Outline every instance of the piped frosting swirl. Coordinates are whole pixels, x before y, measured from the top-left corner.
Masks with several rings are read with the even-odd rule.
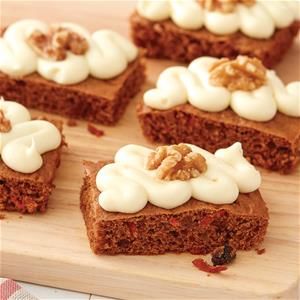
[[[100,169],[96,178],[96,183],[97,187],[101,192],[99,196],[99,204],[105,211],[128,213],[135,213],[143,209],[148,202],[156,206],[167,209],[175,208],[187,202],[191,197],[205,202],[217,204],[229,204],[234,202],[240,193],[248,193],[257,190],[261,183],[261,178],[260,174],[243,156],[243,151],[240,143],[236,143],[225,149],[221,149],[212,154],[198,147],[192,145],[188,145],[194,153],[198,154],[205,158],[206,166],[207,166],[199,176],[190,178],[187,180],[175,180],[167,181],[163,179],[159,179],[157,175],[158,170],[148,170],[147,165],[148,159],[152,152],[152,150],[148,148],[136,145],[128,145],[121,148],[115,155],[114,163],[109,164]]]
[[[218,35],[225,35],[234,33],[240,31],[247,36],[254,38],[263,39],[270,38],[277,28],[281,28],[289,26],[294,21],[300,19],[300,9],[298,1],[279,1],[257,0],[253,5],[249,5],[241,3],[235,5],[235,9],[228,13],[220,11],[205,9],[207,8],[201,6],[198,0],[139,0],[137,7],[138,13],[145,18],[154,21],[162,21],[170,18],[178,26],[184,29],[191,30],[196,30],[205,27],[211,32]]]
[[[166,110],[181,104],[189,103],[193,106],[201,110],[211,112],[220,112],[230,107],[235,113],[244,118],[249,120],[263,122],[271,120],[276,114],[277,111],[292,117],[300,117],[300,82],[298,81],[284,85],[274,71],[270,70],[266,70],[266,80],[264,85],[250,91],[244,90],[238,90],[230,91],[226,88],[222,86],[215,86],[211,81],[211,67],[220,60],[210,57],[202,57],[195,60],[187,67],[171,67],[162,72],[159,77],[155,88],[148,91],[144,94],[144,103],[151,108],[162,110]]]
[[[136,58],[138,54],[137,48],[125,38],[117,33],[110,30],[100,30],[91,34],[84,28],[76,24],[70,23],[61,23],[54,25],[57,27],[67,29],[77,34],[85,39],[88,44],[88,49],[83,55],[77,55],[70,51],[68,51],[65,59],[56,61],[52,59],[47,59],[37,54],[27,40],[35,32],[39,32],[47,35],[51,29],[47,24],[37,20],[22,20],[16,22],[8,27],[0,39],[0,71],[12,77],[22,77],[37,72],[43,77],[63,85],[75,84],[85,80],[90,75],[99,79],[109,79],[119,75],[127,68],[128,64]]]
[[[59,147],[62,139],[59,130],[50,122],[43,120],[32,120],[29,112],[25,107],[18,103],[10,101],[5,101],[2,97],[0,100],[0,109],[4,114],[5,119],[9,120],[12,128],[6,132],[0,132],[0,153],[2,161],[10,168],[15,171],[26,174],[35,172],[42,167],[43,163],[42,154],[55,149]]]

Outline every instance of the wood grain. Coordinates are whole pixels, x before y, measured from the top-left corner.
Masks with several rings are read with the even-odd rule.
[[[86,122],[80,122],[78,127],[66,127],[65,132],[69,147],[65,149],[55,183],[57,187],[51,198],[49,209],[46,214],[20,216],[16,213],[5,213],[6,218],[1,223],[1,276],[52,286],[120,298],[140,299],[161,298],[159,299],[216,298],[296,298],[299,279],[299,191],[300,168],[292,175],[286,176],[263,171],[263,182],[261,191],[270,211],[270,224],[265,242],[262,246],[266,248],[266,253],[260,256],[253,251],[239,253],[235,263],[224,274],[208,276],[194,268],[191,263],[195,256],[187,254],[152,256],[96,256],[90,251],[83,221],[79,208],[79,194],[82,178],[81,160],[110,159],[119,147],[128,143],[137,143],[149,146],[141,134],[135,114],[135,101],[142,96],[141,92],[127,109],[126,114],[116,127],[101,127],[105,132],[105,136],[99,139],[87,133]],[[49,21],[73,21],[83,24],[91,30],[108,27],[128,35],[128,16],[136,3],[132,1],[58,1],[1,1],[0,18],[2,26],[20,18],[39,18]],[[278,66],[277,71],[287,81],[299,79],[299,52],[300,44],[298,40],[289,53],[284,62]],[[144,90],[154,83],[160,71],[174,63],[167,61],[148,60],[149,78]]]

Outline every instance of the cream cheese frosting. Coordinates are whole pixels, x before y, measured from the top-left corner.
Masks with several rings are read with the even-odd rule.
[[[148,148],[136,145],[127,145],[118,150],[115,156],[114,163],[109,164],[100,169],[96,178],[96,183],[97,187],[101,192],[99,196],[99,204],[104,210],[112,212],[135,213],[143,209],[148,202],[156,206],[167,209],[175,208],[187,202],[191,197],[206,202],[216,204],[229,204],[234,202],[240,193],[249,193],[258,189],[261,183],[261,177],[259,172],[244,158],[241,143],[236,143],[225,149],[220,149],[213,154],[193,145],[189,145],[193,151],[202,155],[206,160],[207,170],[198,177],[184,181],[178,180],[168,181],[157,179],[155,170],[147,170],[146,166],[148,157],[153,150]]]
[[[2,161],[10,168],[15,171],[23,173],[33,173],[43,166],[42,154],[55,149],[59,147],[61,143],[61,135],[58,129],[50,122],[43,120],[32,120],[29,112],[23,105],[10,101],[6,101],[2,98],[0,101],[0,108],[4,113],[5,118],[9,120],[12,127],[10,131],[5,133],[0,132],[0,153]]]
[[[217,58],[207,57],[202,57],[195,60],[187,67],[171,67],[162,72],[159,77],[155,89],[148,90],[144,95],[144,103],[151,108],[162,110],[166,110],[181,104],[189,103],[198,109],[210,112],[219,112],[224,110],[229,107],[237,114],[242,117],[249,120],[262,122],[271,120],[275,115],[277,111],[292,117],[300,117],[300,81],[292,82],[285,86],[273,70],[267,70],[266,77],[266,84],[252,91],[241,91],[239,90],[231,92],[224,87],[215,86],[211,84],[209,79],[211,66],[219,60]]]
[[[89,45],[88,51],[82,55],[76,55],[68,51],[67,58],[61,61],[56,61],[43,58],[37,55],[27,42],[28,37],[37,30],[47,34],[50,28],[46,23],[36,20],[27,19],[15,22],[8,27],[0,41],[0,71],[12,77],[20,77],[28,75],[34,72],[38,72],[42,77],[60,84],[75,84],[85,80],[90,75],[100,79],[110,79],[120,74],[126,69],[128,64],[136,58],[138,54],[137,48],[129,41],[117,33],[110,30],[100,30],[91,34],[84,28],[76,24],[70,23],[64,23],[54,24],[56,26],[72,30],[85,38]]]
[[[294,21],[300,19],[300,7],[298,1],[280,1],[258,0],[251,7],[244,4],[237,4],[236,9],[230,13],[225,13],[217,11],[209,11],[205,9],[199,4],[197,0],[139,0],[137,6],[137,10],[140,15],[152,21],[162,21],[171,18],[176,25],[184,29],[195,30],[205,27],[211,32],[218,35],[225,35],[234,33],[240,30],[244,34],[252,38],[265,39],[271,37],[277,28],[281,28],[289,26]]]

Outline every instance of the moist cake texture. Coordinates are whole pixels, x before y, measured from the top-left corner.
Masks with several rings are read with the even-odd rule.
[[[141,101],[137,107],[137,111],[138,117],[144,136],[152,142],[157,142],[167,144],[177,143],[182,142],[194,144],[207,150],[213,152],[220,148],[227,147],[237,140],[242,143],[245,156],[255,165],[268,169],[285,173],[289,173],[293,171],[299,162],[300,158],[300,134],[299,130],[300,122],[299,118],[294,118],[278,113],[271,121],[265,122],[255,122],[241,118],[230,109],[215,113],[202,111],[189,104],[179,105],[164,111],[151,108],[147,106]]]
[[[27,107],[41,110],[46,112],[59,114],[70,118],[87,120],[93,122],[110,125],[115,124],[121,117],[125,111],[125,109],[130,100],[140,89],[145,79],[145,68],[141,57],[132,62],[124,72],[116,78],[107,80],[101,80],[90,77],[77,85],[65,86],[46,80],[36,73],[27,76],[23,78],[12,78],[0,72],[0,94],[9,99],[13,99]]]
[[[192,199],[186,203],[174,209],[163,209],[148,203],[144,209],[134,214],[128,214],[104,211],[99,204],[98,197],[100,193],[95,184],[97,172],[108,162],[101,162],[96,163],[84,162],[85,174],[81,194],[80,205],[86,225],[91,248],[97,254],[141,254],[145,255],[160,254],[167,252],[189,252],[195,254],[205,254],[226,243],[230,243],[238,249],[247,250],[254,248],[262,241],[266,233],[268,222],[268,210],[258,190],[247,194],[240,194],[235,202],[229,205],[215,205]]]
[[[300,159],[300,102],[299,95],[300,81],[295,81],[285,84],[278,76],[274,70],[266,69],[259,59],[245,56],[239,56],[235,59],[206,57],[197,58],[186,67],[170,67],[164,70],[159,76],[155,86],[144,93],[143,98],[137,106],[137,114],[144,134],[150,141],[169,144],[176,143],[188,143],[196,145],[213,153],[218,149],[227,147],[236,142],[242,142],[245,155],[254,165],[288,174],[295,168]]]

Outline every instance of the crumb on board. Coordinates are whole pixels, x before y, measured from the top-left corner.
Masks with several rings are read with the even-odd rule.
[[[5,214],[1,213],[0,214],[0,220],[4,220],[5,218]]]
[[[256,253],[259,255],[261,255],[265,253],[266,251],[266,249],[265,248],[257,249],[259,248],[255,249]]]
[[[88,123],[87,128],[89,132],[97,137],[100,137],[104,135],[104,131],[100,129],[99,129],[92,124],[90,123]]]
[[[217,248],[212,252],[212,256],[211,260],[214,266],[218,265],[222,265],[231,263],[236,257],[236,249],[230,245],[228,244],[224,244],[226,245]]]
[[[78,124],[76,120],[74,119],[68,119],[67,122],[67,126],[72,127],[76,127]]]
[[[210,265],[205,261],[201,258],[199,258],[192,261],[193,265],[199,269],[201,271],[209,273],[219,273],[228,269],[226,266],[214,266]]]

